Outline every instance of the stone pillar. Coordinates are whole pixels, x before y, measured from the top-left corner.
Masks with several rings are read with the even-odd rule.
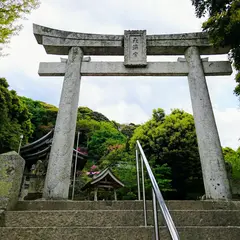
[[[231,194],[224,161],[222,150],[214,116],[210,98],[202,64],[199,52],[197,47],[190,47],[185,51],[185,56],[189,66],[189,70],[188,79],[194,117],[199,151],[201,162],[206,198],[209,199],[231,199]]]
[[[24,159],[18,154],[15,152],[9,152],[0,155],[0,209],[7,210],[13,210],[18,200],[22,181],[24,171],[25,163]]]
[[[79,97],[80,87],[80,75],[81,65],[83,57],[83,51],[78,47],[72,47],[69,52],[65,76],[64,78],[61,96],[57,118],[55,126],[53,141],[51,149],[47,172],[43,194],[43,198],[50,199],[68,199],[69,188],[70,182],[70,176],[74,141]]]

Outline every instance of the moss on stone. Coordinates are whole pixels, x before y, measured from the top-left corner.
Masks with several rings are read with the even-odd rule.
[[[15,152],[8,152],[10,153],[1,154],[0,157],[0,209],[12,209],[15,205],[18,199],[18,196],[20,191],[20,187],[24,169],[25,161]]]
[[[8,177],[7,172],[7,168],[4,163],[3,160],[2,162],[0,158],[0,178],[3,179],[7,178]]]
[[[12,187],[12,183],[10,182],[8,182],[0,181],[0,197],[6,197],[9,193]]]

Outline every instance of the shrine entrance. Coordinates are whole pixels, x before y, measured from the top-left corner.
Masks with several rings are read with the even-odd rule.
[[[68,199],[72,153],[76,124],[78,104],[80,88],[81,76],[188,76],[188,80],[201,162],[206,198],[217,199],[230,199],[231,195],[224,162],[221,146],[206,82],[205,76],[231,75],[232,71],[230,62],[226,61],[211,62],[206,59],[201,59],[201,55],[222,54],[228,53],[229,48],[215,48],[210,44],[207,33],[196,33],[161,35],[147,35],[145,31],[125,31],[123,35],[112,35],[90,34],[62,31],[33,24],[33,28],[34,34],[38,43],[43,45],[48,54],[63,55],[68,55],[68,59],[61,59],[61,62],[41,62],[39,68],[39,76],[64,76],[64,80],[51,150],[44,190],[43,197],[47,199]],[[147,62],[147,55],[184,55],[186,58],[180,58],[175,62]],[[83,57],[86,56],[124,56],[124,62],[91,62],[90,57]]]

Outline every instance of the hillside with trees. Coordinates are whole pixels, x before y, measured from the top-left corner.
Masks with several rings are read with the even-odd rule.
[[[135,148],[136,140],[140,141],[165,198],[170,199],[196,199],[204,194],[203,183],[193,116],[185,111],[178,109],[172,110],[170,114],[166,114],[163,109],[159,108],[153,110],[151,118],[146,122],[140,125],[132,123],[126,124],[116,122],[109,119],[101,113],[94,111],[87,107],[78,107],[78,113],[76,135],[80,131],[80,136],[79,147],[87,148],[88,152],[88,159],[84,168],[78,175],[78,184],[76,187],[76,196],[82,194],[80,188],[91,178],[86,174],[90,171],[100,171],[108,167],[123,181],[126,187],[119,190],[118,195],[119,199],[137,199],[137,194],[135,156]],[[18,96],[14,90],[10,90],[6,79],[0,78],[0,106],[1,110],[0,121],[0,153],[18,149],[20,135],[23,135],[23,145],[35,141],[43,136],[53,128],[55,124],[58,108],[54,106],[40,101],[36,101],[29,98]],[[227,147],[223,149],[225,160],[231,168],[232,176],[233,179],[240,179],[240,148],[236,151]],[[146,178],[146,190],[147,198],[151,198],[151,188],[149,180]]]

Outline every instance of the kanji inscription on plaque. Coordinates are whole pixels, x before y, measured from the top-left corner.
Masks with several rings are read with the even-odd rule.
[[[147,65],[146,43],[146,30],[135,30],[133,31],[125,31],[124,34],[124,65],[127,67],[143,67]]]

